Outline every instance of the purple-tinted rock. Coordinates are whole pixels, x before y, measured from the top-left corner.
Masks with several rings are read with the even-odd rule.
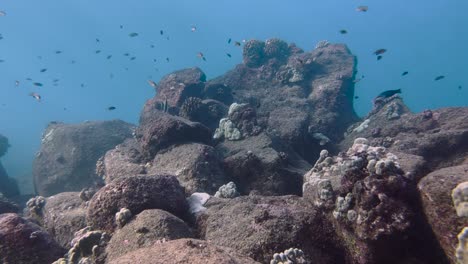
[[[66,251],[56,243],[47,232],[43,230],[37,225],[15,214],[9,213],[0,215],[0,261],[3,263],[19,263],[24,264],[51,263],[62,256]]]
[[[455,257],[455,251],[458,242],[457,235],[464,227],[468,226],[468,218],[458,217],[452,199],[452,190],[459,184],[468,180],[468,165],[461,165],[459,166],[445,168],[432,172],[426,176],[418,183],[418,187],[425,214],[430,225],[445,253],[452,263],[457,263]]]
[[[108,263],[112,263],[112,260],[140,248],[150,247],[159,242],[173,240],[183,238],[191,238],[193,235],[188,226],[179,218],[165,211],[156,209],[149,210],[145,210],[137,215],[132,221],[114,233],[106,249]]]
[[[156,244],[152,247],[140,249],[129,253],[114,260],[113,260],[112,264],[144,263],[161,264],[171,263],[172,264],[183,264],[187,263],[196,264],[234,264],[238,263],[247,264],[260,264],[244,255],[240,254],[229,248],[218,247],[209,242],[200,240],[190,239],[179,239],[177,240]]]
[[[148,174],[166,174],[175,175],[180,183],[185,189],[188,195],[195,192],[204,192],[214,194],[220,186],[226,183],[227,179],[222,169],[222,165],[220,157],[213,147],[196,143],[191,143],[174,146],[164,150],[157,154],[154,159],[151,166],[148,170]]]
[[[172,145],[190,142],[195,142],[204,143],[209,145],[211,142],[211,131],[202,124],[190,121],[180,117],[170,115],[159,111],[158,113],[140,121],[140,125],[136,131],[136,138],[141,146],[143,154],[147,159],[152,159],[159,151]]]
[[[243,60],[244,64],[248,67],[259,67],[265,60],[264,47],[265,49],[265,42],[257,40],[250,40],[245,43],[245,44],[243,48]]]
[[[175,177],[168,175],[145,175],[143,176],[137,176],[120,178],[108,184],[97,192],[90,201],[87,214],[87,221],[89,225],[98,230],[104,230],[111,233],[116,227],[115,218],[115,214],[123,208],[129,209],[134,216],[146,209],[161,209],[169,212],[179,217],[184,217],[187,210],[187,206],[185,198],[185,192]]]
[[[65,192],[46,198],[46,202],[41,211],[43,226],[58,243],[62,247],[66,249],[70,249],[72,240],[76,231],[86,227],[86,211],[84,201],[80,199],[78,192]]]
[[[223,84],[213,84],[207,83],[204,89],[204,90],[203,94],[205,99],[210,99],[219,101],[226,105],[229,105],[233,103],[233,99],[232,90],[231,88]]]
[[[41,148],[34,161],[33,167],[34,183],[38,194],[44,196],[49,196],[58,193],[68,191],[79,191],[84,188],[99,185],[102,180],[95,174],[96,164],[97,160],[109,150],[121,143],[127,138],[132,137],[132,125],[119,120],[111,121],[87,122],[84,123],[69,125],[57,123],[52,123],[48,126],[43,135]]]
[[[110,150],[98,161],[97,166],[97,172],[98,176],[103,177],[106,184],[118,178],[129,176],[142,174],[146,174],[146,168],[144,163],[144,159],[141,153],[141,148],[137,141],[134,138],[125,140],[122,144],[117,145],[114,149]]]
[[[339,245],[332,226],[323,219],[317,210],[299,197],[291,196],[276,197],[245,196],[232,199],[221,199],[211,198],[204,206],[209,208],[198,216],[198,225],[202,238],[216,245],[230,247],[245,255],[263,263],[268,263],[272,258],[273,254],[292,247],[296,247],[303,250],[308,260],[312,263],[344,263],[345,258],[344,251]]]

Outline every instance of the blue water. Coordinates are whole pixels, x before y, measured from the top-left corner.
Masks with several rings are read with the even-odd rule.
[[[147,83],[148,78],[158,81],[163,75],[182,68],[198,66],[211,78],[222,74],[242,61],[241,48],[226,44],[228,40],[281,38],[309,51],[321,40],[345,43],[358,58],[358,76],[365,75],[364,79],[356,85],[355,109],[360,116],[365,115],[371,109],[371,99],[383,90],[401,88],[405,102],[414,111],[449,106],[468,106],[468,15],[468,2],[464,0],[361,1],[347,0],[312,1],[308,0],[239,0],[235,1],[215,0],[159,0],[117,1],[66,0],[5,0],[0,3],[0,9],[8,14],[0,19],[0,59],[5,60],[0,66],[0,133],[9,137],[12,147],[2,161],[12,177],[30,174],[32,160],[40,145],[41,133],[49,121],[77,122],[118,118],[135,123],[145,100],[154,96],[154,91]],[[381,61],[376,61],[373,51],[380,48],[388,50]],[[27,94],[33,91],[40,93],[44,100],[39,103]],[[365,13],[354,11],[358,5],[369,5],[369,11]],[[45,85],[39,88],[26,81],[28,77]],[[203,52],[208,61],[199,60],[197,52]],[[445,79],[435,82],[434,77],[445,74]],[[347,29],[348,35],[338,34],[340,29]],[[118,107],[115,111],[107,111],[108,106]],[[139,33],[137,37],[128,37],[131,32]],[[55,78],[60,79],[57,86],[52,85]],[[401,76],[402,71],[410,71],[406,77]],[[15,80],[20,80],[20,85],[15,88]],[[39,73],[41,68],[47,68],[47,72]],[[191,26],[196,26],[197,30],[192,33]],[[128,59],[133,56],[137,57],[133,62]],[[227,58],[226,53],[232,54],[232,58]]]

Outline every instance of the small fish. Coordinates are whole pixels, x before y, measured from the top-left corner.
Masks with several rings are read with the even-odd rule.
[[[408,74],[410,72],[406,71],[405,71],[400,75],[404,76]]]
[[[4,38],[2,34],[0,34],[0,40],[2,40]]]
[[[236,46],[241,46],[241,43],[237,41],[235,41],[234,44]]]
[[[164,31],[162,30],[160,30],[160,35],[163,35],[164,33]]]
[[[149,80],[148,81],[149,85],[153,87],[155,89],[157,89],[157,83],[153,82],[155,81]]]
[[[226,55],[230,58],[233,56],[229,53],[226,53]]]
[[[81,86],[82,88],[86,85],[82,83],[80,86]]]
[[[205,58],[203,53],[202,52],[198,52],[197,55],[197,57],[203,59],[205,62],[206,60],[206,58]]]
[[[229,45],[231,43],[232,39],[230,37],[227,42]]]
[[[96,50],[95,53],[97,54],[101,53],[101,50]]]
[[[338,32],[342,34],[347,34],[348,33],[347,30],[343,29]]]
[[[356,11],[361,12],[367,12],[368,10],[368,6],[358,6],[356,9]]]
[[[67,111],[67,108],[65,107],[62,109],[65,111]]]
[[[129,56],[130,54],[129,53],[125,53],[124,56]]]
[[[43,84],[38,82],[34,82],[33,85],[35,86],[42,87],[43,85]]]
[[[462,88],[461,84],[460,86],[459,84],[458,89],[461,90]]]
[[[150,46],[151,48],[155,48],[155,45],[151,44]]]
[[[108,60],[112,58],[112,55],[108,55],[106,58],[107,60],[108,58]]]
[[[75,64],[76,62],[77,61],[73,60],[72,59],[71,64]]]
[[[381,60],[383,57],[384,56],[378,55],[377,58],[377,60]]]
[[[18,87],[20,83],[17,79],[15,82],[15,86]]]
[[[381,93],[376,97],[378,98],[387,98],[399,93],[401,93],[401,89],[397,89],[395,90],[388,90]]]
[[[114,74],[112,72],[109,77],[112,79],[114,78]]]
[[[43,69],[41,69],[40,72],[43,73],[47,71],[47,69],[45,68]]]
[[[112,111],[116,109],[116,107],[112,106],[111,106],[107,108],[107,110]]]
[[[26,78],[27,81],[32,81],[32,79],[30,78]]]
[[[1,60],[0,58],[0,63],[2,63],[6,61],[2,59]]]
[[[123,29],[123,25],[120,25],[120,29]]]
[[[157,62],[157,59],[153,59],[154,62]]]
[[[134,57],[131,57],[130,60],[132,60],[132,61],[136,59],[135,55]]]
[[[194,32],[198,29],[197,28],[196,26],[191,26],[191,31]]]
[[[388,50],[384,49],[378,49],[372,54],[379,55],[383,54]]]
[[[37,57],[40,61],[42,58],[42,56],[37,56]]]
[[[359,99],[359,96],[356,96],[353,98],[358,99]]]
[[[6,16],[6,12],[4,11],[0,11],[0,16],[3,16],[1,17]]]
[[[29,94],[31,96],[39,102],[41,101],[41,96],[37,93],[33,92]]]
[[[129,37],[137,37],[139,34],[135,32],[133,32],[129,34]]]
[[[99,43],[100,41],[100,39],[98,38],[96,38],[96,42]]]
[[[171,60],[167,57],[166,60],[168,62]]]
[[[53,81],[54,83],[59,81],[59,79],[54,79]]]
[[[433,80],[437,81],[441,80],[445,78],[445,76],[441,75],[439,76],[438,76]]]
[[[57,54],[61,54],[63,52],[59,50],[58,50],[54,52]]]

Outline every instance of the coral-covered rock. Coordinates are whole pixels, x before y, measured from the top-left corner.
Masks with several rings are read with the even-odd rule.
[[[274,39],[270,39],[266,40],[264,48],[264,54],[266,58],[274,58],[280,60],[285,60],[289,55],[289,48],[288,44],[284,41],[277,38],[272,38]]]
[[[458,242],[457,235],[462,229],[468,225],[468,218],[459,217],[452,201],[452,190],[460,183],[468,181],[468,165],[459,165],[461,166],[449,167],[432,172],[426,176],[418,183],[418,187],[426,216],[441,246],[452,263],[456,263],[455,256],[455,251]]]
[[[183,69],[164,76],[158,84],[156,89],[157,93],[155,97],[146,102],[140,117],[144,119],[149,116],[151,116],[154,111],[173,112],[173,109],[181,106],[188,97],[202,97],[206,79],[206,75],[199,68],[195,67],[193,68]]]
[[[33,166],[33,171],[35,187],[39,195],[48,196],[58,193],[68,191],[79,191],[84,188],[98,185],[101,181],[95,173],[96,165],[97,160],[109,150],[121,143],[127,138],[132,137],[133,126],[125,122],[118,120],[111,121],[87,122],[79,124],[68,125],[60,123],[51,123],[43,133],[41,149],[36,156]]]
[[[165,211],[156,209],[146,210],[137,215],[131,222],[115,232],[110,240],[106,249],[107,255],[107,262],[112,264],[112,260],[140,248],[150,247],[159,242],[183,238],[191,238],[193,235],[188,226],[182,220],[171,214]]]
[[[105,183],[107,184],[116,179],[122,177],[134,175],[145,174],[146,172],[146,168],[144,163],[144,159],[141,153],[142,151],[140,146],[134,138],[125,140],[122,144],[117,145],[114,149],[110,150],[98,161],[97,166],[97,174],[104,179]]]
[[[343,152],[335,157],[329,156],[327,151],[323,150],[313,169],[304,176],[304,198],[324,209],[328,218],[334,223],[337,233],[342,239],[344,245],[347,249],[349,257],[352,263],[400,263],[409,258],[422,258],[421,261],[431,259],[427,254],[419,256],[421,252],[430,247],[430,242],[422,243],[416,243],[416,241],[425,241],[421,237],[430,238],[429,234],[425,233],[417,220],[418,212],[412,201],[416,200],[415,190],[398,163],[398,158],[383,147],[371,147],[366,139],[358,138],[347,152]],[[412,250],[411,255],[408,254],[410,247]]]
[[[440,168],[454,166],[462,164],[468,155],[468,108],[444,108],[431,111],[430,115],[425,112],[412,114],[409,111],[398,96],[394,96],[388,99],[367,117],[368,122],[366,128],[362,130],[356,130],[351,127],[350,132],[342,143],[340,143],[340,149],[344,150],[351,146],[354,139],[360,137],[365,137],[370,139],[370,144],[374,146],[378,145],[387,147],[391,152],[398,152],[421,156],[426,162],[427,170],[432,171]],[[398,119],[388,119],[388,113],[391,105],[397,105],[402,110]],[[378,129],[379,133],[375,135],[371,134]]]
[[[148,174],[166,174],[175,175],[180,183],[185,189],[188,195],[195,192],[205,192],[213,194],[217,191],[219,187],[227,181],[226,177],[222,169],[221,159],[213,147],[196,143],[189,143],[170,147],[157,154],[154,159],[151,166],[148,170]]]
[[[200,98],[190,97],[184,103],[181,107],[178,115],[189,120],[201,123],[209,128],[214,131],[218,126],[219,120],[227,114],[228,110],[225,105],[218,101],[209,99],[205,100],[201,100]]]
[[[19,263],[26,264],[51,263],[62,256],[66,251],[58,245],[46,231],[42,230],[39,226],[16,214],[10,213],[0,215],[0,259],[2,263]]]
[[[1,161],[0,164],[0,193],[4,193],[2,194],[7,197],[11,197],[19,195],[19,188],[15,179],[9,177],[6,171],[3,167]]]
[[[205,99],[210,99],[215,100],[221,102],[226,105],[229,105],[233,103],[233,99],[232,90],[231,88],[223,84],[215,84],[207,83],[204,89],[204,90],[203,94]]]
[[[164,264],[168,263],[175,264],[183,264],[187,263],[196,264],[229,264],[233,263],[252,264],[259,264],[259,263],[241,254],[235,252],[231,249],[216,246],[211,243],[205,241],[192,239],[177,239],[179,240],[170,241],[158,244],[148,248],[144,248],[134,251],[116,259],[108,263],[117,264],[140,263]]]
[[[44,206],[42,207],[40,215],[42,216],[41,222],[43,223],[43,226],[50,235],[58,242],[60,246],[66,249],[70,249],[75,232],[86,227],[86,210],[84,206],[84,201],[80,199],[78,192],[65,192],[47,198]]]
[[[250,40],[245,43],[243,50],[243,61],[246,66],[251,67],[257,67],[261,65],[265,60],[264,47],[265,49],[265,42],[257,40]]]
[[[245,255],[250,257],[262,263],[269,263],[275,253],[294,247],[301,248],[311,263],[344,263],[344,252],[335,239],[333,227],[323,219],[317,210],[298,197],[292,196],[276,197],[244,196],[231,199],[221,199],[211,198],[204,206],[209,208],[198,217],[199,229],[203,238],[216,245],[230,247]]]
[[[195,142],[204,143],[209,145],[211,142],[211,131],[206,127],[199,123],[193,122],[180,117],[170,115],[162,112],[159,112],[147,118],[140,120],[140,125],[136,131],[136,138],[141,146],[143,154],[147,159],[151,160],[159,151],[172,145],[190,142]]]
[[[123,208],[127,208],[135,215],[147,209],[160,209],[165,210],[179,217],[183,217],[187,212],[187,206],[185,198],[185,191],[174,176],[166,175],[147,175],[142,176],[137,176],[120,178],[108,184],[97,192],[90,201],[87,213],[87,220],[89,225],[95,229],[111,232],[116,228],[115,218],[115,214]]]
[[[273,138],[264,133],[262,133],[257,136],[249,137],[243,140],[235,141],[225,141],[217,145],[216,148],[222,155],[224,159],[224,170],[228,177],[236,183],[238,190],[241,194],[248,194],[252,192],[259,194],[266,195],[301,194],[302,176],[311,166],[279,141],[273,137]]]

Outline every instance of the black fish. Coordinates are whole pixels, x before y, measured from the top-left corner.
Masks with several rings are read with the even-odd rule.
[[[112,55],[108,55],[107,58],[108,60],[112,58]]]
[[[441,80],[445,78],[445,76],[441,75],[439,76],[438,76],[433,80],[437,81]]]
[[[0,58],[0,63],[2,63],[6,61],[2,59],[1,60]]]
[[[341,34],[347,34],[348,33],[347,30],[343,29],[339,31]]]
[[[230,53],[226,53],[226,54],[230,59],[232,57]]]
[[[131,57],[130,60],[132,60],[132,61],[136,59],[136,57]]]
[[[388,50],[384,49],[379,49],[375,51],[374,54],[376,55],[380,55],[386,52]]]
[[[234,44],[236,46],[241,46],[241,43],[237,41],[235,41]]]
[[[153,48],[156,46],[152,44],[151,43],[150,47]]]
[[[82,83],[80,86],[83,88],[85,85]]]
[[[47,71],[47,69],[45,68],[43,69],[41,69],[40,72],[42,73]]]
[[[408,74],[410,72],[406,71],[402,73],[402,76],[404,76]]]
[[[117,107],[112,106],[111,106],[106,109],[110,111],[117,109],[115,108]]]
[[[353,98],[358,99],[359,99],[359,96],[356,96]]]
[[[101,53],[101,50],[96,50],[95,53],[97,54]]]
[[[139,34],[135,32],[133,32],[129,34],[129,37],[137,37]]]
[[[42,87],[43,85],[43,84],[38,82],[34,82],[33,85],[35,86]]]
[[[157,62],[157,59],[153,59],[154,62]]]
[[[129,53],[125,53],[124,56],[129,56],[130,54]]]
[[[61,54],[63,52],[59,50],[58,50],[54,52],[57,54]]]
[[[166,60],[168,62],[171,60],[167,57]]]
[[[100,39],[96,38],[96,42],[99,43],[100,41]]]
[[[120,29],[123,29],[123,25],[120,25]]]
[[[460,86],[459,84],[458,89],[461,90],[462,88],[461,84]]]
[[[60,80],[58,79],[54,79],[53,82],[58,82]]]
[[[77,61],[73,60],[72,59],[71,64],[75,64],[76,62]]]
[[[380,60],[384,57],[380,55],[378,57],[377,55],[377,60]]]
[[[395,90],[388,90],[381,93],[376,97],[378,98],[387,98],[399,93],[401,93],[401,89],[397,89]]]
[[[164,33],[164,31],[162,30],[160,30],[160,35],[163,35]]]
[[[229,45],[231,43],[232,39],[230,37],[227,42]]]

